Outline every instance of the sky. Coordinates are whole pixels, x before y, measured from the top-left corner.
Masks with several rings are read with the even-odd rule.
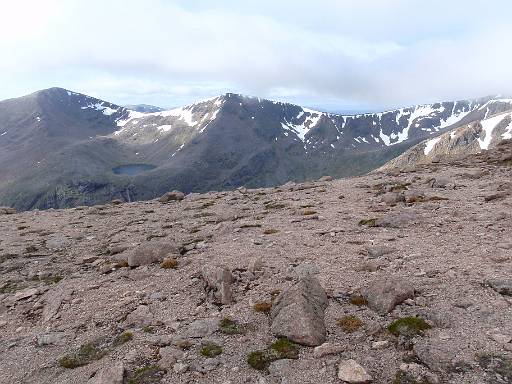
[[[329,111],[374,111],[430,102],[465,99],[495,94],[512,95],[512,50],[509,45],[512,38],[512,2],[508,0],[317,0],[313,1],[283,0],[86,0],[0,0],[2,15],[0,29],[0,99],[22,96],[40,89],[58,86],[120,104],[144,103],[165,107],[179,106],[224,93],[231,92],[290,102]]]

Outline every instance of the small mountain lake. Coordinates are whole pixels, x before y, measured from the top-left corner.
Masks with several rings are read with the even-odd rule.
[[[145,172],[149,171],[157,167],[155,165],[147,164],[124,164],[126,165],[121,165],[114,168],[112,168],[113,173],[119,175],[123,175],[134,176],[144,172]]]

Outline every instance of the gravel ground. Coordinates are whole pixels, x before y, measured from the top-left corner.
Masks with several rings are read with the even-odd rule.
[[[378,383],[512,383],[512,315],[511,311],[512,273],[512,166],[498,160],[512,145],[503,145],[501,150],[451,163],[441,163],[350,179],[286,185],[275,188],[187,195],[184,200],[165,203],[154,201],[0,215],[0,383],[91,383],[118,363],[126,383],[341,383],[336,373],[340,360],[354,359]],[[264,372],[248,366],[246,355],[274,343],[269,314],[254,311],[254,303],[271,302],[274,296],[294,284],[305,271],[316,276],[326,291],[330,302],[324,317],[328,342],[340,346],[343,352],[316,358],[311,347],[301,346],[298,359],[277,360]],[[352,305],[349,299],[382,277],[391,281],[408,280],[416,294],[384,316],[365,306]],[[125,264],[131,249],[148,241],[176,245],[177,269],[163,269],[159,263],[131,268]],[[231,269],[233,303],[219,306],[205,290],[201,273],[202,267],[219,265]],[[394,320],[412,315],[424,319],[432,328],[415,337],[392,336],[386,329]],[[98,339],[103,340],[98,354],[85,365],[66,369],[61,358]],[[191,324],[198,320],[217,320],[229,317],[240,325],[240,334],[226,334],[205,325],[208,321],[199,321],[202,337],[191,337]],[[427,375],[429,381],[405,380],[406,364],[417,364]],[[353,332],[346,332],[336,321],[346,315],[356,316],[363,324]],[[209,358],[200,355],[201,346],[209,340],[223,347],[221,355]],[[386,226],[359,225],[361,220],[385,218]],[[511,289],[498,292],[487,283],[496,278]],[[391,204],[382,201],[394,194],[410,201]],[[121,343],[118,335],[130,335]]]

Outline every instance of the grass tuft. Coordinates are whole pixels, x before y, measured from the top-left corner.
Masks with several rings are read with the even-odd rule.
[[[160,266],[164,269],[176,269],[178,266],[178,260],[174,258],[167,258],[163,260]]]
[[[253,307],[254,311],[261,313],[268,313],[270,312],[272,307],[272,303],[268,302],[257,302],[259,303],[255,303]]]
[[[352,315],[348,315],[342,317],[336,321],[337,325],[341,328],[347,333],[351,333],[356,331],[357,330],[361,327],[363,323],[357,316]]]

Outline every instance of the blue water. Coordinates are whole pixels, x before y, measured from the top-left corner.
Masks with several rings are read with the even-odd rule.
[[[156,166],[149,164],[125,164],[127,165],[123,165],[113,168],[112,170],[114,174],[121,175],[135,176],[136,175],[153,169],[157,167]]]

